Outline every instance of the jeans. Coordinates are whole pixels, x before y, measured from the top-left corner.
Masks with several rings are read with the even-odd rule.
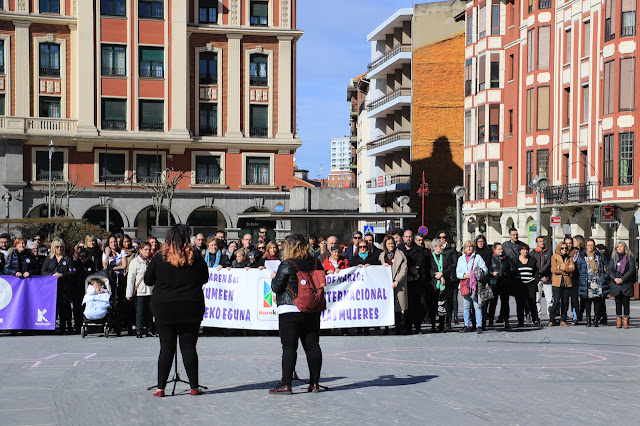
[[[466,327],[471,327],[470,320],[470,311],[472,303],[472,296],[473,295],[469,294],[464,297],[464,323]],[[480,304],[475,300],[473,300],[473,306],[475,311],[475,315],[477,327],[482,325],[482,308]]]
[[[136,330],[138,334],[143,334],[143,328],[146,328],[146,332],[151,332],[152,328],[152,314],[150,308],[150,302],[151,296],[136,296],[135,302],[136,308]]]
[[[581,318],[579,317],[580,309],[578,293],[578,281],[576,278],[576,285],[572,286],[569,290],[569,292],[571,303],[573,319],[576,320],[580,320]]]
[[[282,382],[286,385],[291,385],[296,364],[297,356],[298,341],[300,340],[305,351],[309,370],[311,383],[318,383],[322,364],[322,352],[319,344],[320,326],[320,313],[308,313],[294,312],[279,314],[279,332],[283,350],[282,361]]]
[[[553,304],[549,311],[549,316],[550,322],[555,322],[556,316],[556,312],[558,311],[558,307],[560,307],[560,322],[566,322],[567,315],[567,311],[569,299],[569,292],[570,288],[566,287],[556,287],[552,287],[553,295]]]
[[[195,389],[199,387],[198,373],[198,357],[196,349],[200,324],[200,322],[195,323],[173,324],[158,323],[157,328],[160,340],[160,352],[158,360],[158,389],[165,389],[177,348],[176,344],[179,337],[180,349],[184,365],[189,381],[191,389]]]
[[[616,317],[630,317],[630,297],[626,296],[619,294],[621,295],[615,296],[616,310]]]
[[[536,305],[539,319],[542,317],[541,301],[543,294],[546,302],[546,307],[545,312],[549,313],[548,312],[553,304],[553,294],[551,281],[550,280],[546,283],[541,282],[543,281],[539,281],[536,296]]]

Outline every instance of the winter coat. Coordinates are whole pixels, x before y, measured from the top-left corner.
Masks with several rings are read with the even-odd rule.
[[[535,259],[529,256],[526,263],[522,263],[519,257],[515,260],[515,263],[517,274],[516,282],[520,285],[524,286],[527,285],[537,285],[539,278],[539,274],[536,263]]]
[[[363,260],[358,254],[354,255],[352,259],[349,263],[349,266],[367,265],[380,265],[379,255],[377,258],[371,251],[367,251],[367,255]]]
[[[540,279],[547,277],[547,283],[550,284],[551,280],[551,260],[552,254],[550,250],[545,248],[544,250],[538,250],[538,247],[530,251],[529,256],[535,260],[539,275]]]
[[[493,255],[488,267],[490,284],[495,282],[496,287],[507,289],[512,286],[512,281],[517,272],[513,263],[509,257],[505,255],[501,257]],[[498,275],[494,277],[493,273],[498,271]]]
[[[226,255],[221,251],[220,251],[215,254],[210,253],[208,249],[203,252],[203,258],[207,264],[208,268],[212,268],[216,267],[214,265],[216,261],[217,253],[220,253],[220,259],[218,265],[224,267],[230,266],[231,263]]]
[[[421,272],[425,267],[424,250],[416,245],[412,243],[411,247],[407,248],[404,242],[400,244],[399,243],[398,247],[404,254],[407,260],[408,271],[408,275],[407,280],[412,281],[419,280]],[[414,274],[411,270],[414,267],[418,269],[418,273]]]
[[[575,269],[574,263],[571,257],[567,255],[564,259],[560,253],[560,243],[557,247],[555,252],[551,260],[552,282],[552,287],[561,287],[563,279],[566,287],[572,287],[572,276]]]
[[[138,297],[139,296],[151,296],[154,288],[145,284],[144,277],[150,260],[145,260],[140,256],[136,256],[128,265],[129,273],[128,271],[127,278],[126,297],[130,298],[134,296],[134,289]]]
[[[459,257],[457,262],[456,273],[457,278],[461,280],[465,278],[464,275],[474,273],[478,270],[482,271],[485,276],[488,272],[488,269],[482,257],[474,253],[470,257],[468,262],[465,254]],[[473,263],[473,272],[470,268]]]
[[[55,273],[59,273],[63,275],[59,280],[70,282],[76,278],[77,274],[73,260],[68,256],[62,256],[59,262],[55,256],[51,257],[47,256],[42,266],[41,271],[41,275],[52,275]]]
[[[609,264],[608,271],[610,290],[610,294],[615,297],[621,295],[631,297],[633,296],[633,287],[636,280],[636,276],[635,259],[631,256],[627,256],[627,264],[625,268],[625,272],[621,274],[617,271],[617,267],[620,257],[616,251],[611,257]],[[615,283],[614,278],[622,278],[622,283],[620,284]]]
[[[298,286],[297,269],[290,263],[293,262],[300,271],[309,272],[315,270],[323,270],[320,261],[311,256],[303,259],[290,259],[286,261],[282,261],[275,276],[271,281],[271,289],[276,295],[277,306],[288,305],[293,305],[294,295],[286,290],[290,286],[296,295],[298,291]]]
[[[394,290],[394,296],[395,312],[405,312],[408,308],[408,301],[407,278],[408,267],[407,260],[403,252],[396,248],[391,268],[392,270],[392,280],[398,283],[397,287]],[[379,255],[380,264],[384,265],[388,265],[386,261],[386,253],[384,252]]]
[[[454,282],[451,280],[451,276],[455,273],[456,264],[456,260],[446,254],[442,253],[443,272],[443,276],[445,280],[445,288],[452,287],[454,286]],[[438,266],[433,253],[429,254],[430,264],[429,274],[431,286],[435,289],[437,288],[438,281],[435,277],[435,273],[439,272]]]
[[[16,275],[19,271],[21,274],[28,273],[31,275],[39,275],[40,273],[39,264],[36,258],[30,250],[26,249],[21,252],[14,248],[10,250],[4,268],[4,275]]]
[[[519,240],[518,239],[515,243],[510,240],[509,240],[503,243],[503,245],[504,253],[515,263],[516,260],[519,256],[519,246],[524,243]]]
[[[587,298],[589,285],[588,282],[588,265],[586,257],[586,250],[583,250],[577,259],[576,267],[579,271],[578,296],[582,298]],[[597,285],[602,287],[602,296],[605,296],[609,294],[610,290],[606,279],[605,264],[604,256],[596,250],[595,253],[595,260],[598,266],[598,276]]]
[[[332,264],[330,260],[330,256],[327,256],[324,261],[322,266],[323,266],[324,271],[328,273],[331,272],[335,272],[336,270],[340,270],[345,269],[349,267],[349,262],[347,259],[341,258],[337,261],[338,265],[337,268]]]

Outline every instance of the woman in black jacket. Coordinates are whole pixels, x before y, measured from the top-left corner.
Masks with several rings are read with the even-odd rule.
[[[292,394],[291,385],[297,357],[298,340],[301,340],[306,354],[310,375],[310,384],[307,392],[320,392],[319,380],[322,363],[322,354],[319,342],[321,312],[303,313],[294,304],[294,295],[290,292],[289,287],[297,294],[298,288],[297,270],[306,271],[323,270],[319,261],[313,257],[308,241],[303,235],[295,234],[285,237],[282,253],[282,262],[279,267],[277,273],[272,273],[271,287],[276,296],[278,306],[279,330],[283,350],[282,361],[282,378],[275,388],[268,390],[273,394]]]
[[[515,261],[515,265],[517,272],[516,285],[512,287],[515,290],[518,327],[523,327],[526,307],[532,305],[531,314],[534,325],[540,327],[540,321],[538,317],[535,303],[537,287],[539,276],[537,265],[534,258],[529,256],[529,246],[523,243],[518,247],[519,255]]]
[[[512,286],[512,280],[516,273],[515,266],[509,257],[504,253],[504,249],[502,243],[495,243],[493,246],[493,255],[488,266],[489,285],[494,294],[494,298],[489,301],[488,314],[488,326],[493,328],[496,308],[498,301],[498,297],[500,297],[500,307],[499,318],[504,318],[504,327],[509,329],[509,299]]]
[[[42,266],[41,275],[51,275],[58,278],[57,287],[57,310],[60,323],[60,334],[70,334],[74,332],[71,325],[71,317],[72,315],[71,304],[74,298],[74,293],[77,289],[76,280],[76,271],[72,258],[65,255],[65,245],[63,240],[59,238],[55,238],[51,243],[51,253],[45,260]],[[76,318],[74,323],[76,333],[80,332],[82,322],[82,318]]]
[[[431,263],[429,268],[430,282],[436,294],[430,304],[430,311],[433,312],[432,317],[432,332],[435,331],[435,311],[439,317],[439,324],[438,331],[441,332],[451,329],[451,316],[453,308],[453,296],[455,288],[451,278],[455,270],[456,264],[452,258],[443,253],[444,242],[439,239],[435,239],[432,243],[431,254],[429,257]]]
[[[40,270],[37,259],[30,250],[26,249],[26,240],[23,238],[16,238],[14,241],[14,248],[10,250],[4,268],[4,274],[16,276],[22,278],[27,278],[30,276],[39,274]]]
[[[633,288],[636,278],[635,260],[625,242],[618,242],[615,252],[612,255],[607,272],[610,279],[610,294],[615,297],[616,307],[616,328],[629,328],[630,304],[630,299],[633,294]]]
[[[365,241],[361,240],[358,244],[358,252],[354,254],[352,258],[349,262],[349,267],[358,266],[362,267],[372,265],[380,265],[379,256],[380,255],[376,256]]]
[[[209,275],[207,265],[201,255],[196,255],[190,241],[190,228],[182,224],[176,224],[168,231],[165,241],[160,250],[150,262],[144,277],[144,283],[148,286],[154,286],[151,298],[151,305],[160,339],[160,351],[158,361],[158,384],[153,396],[162,397],[176,352],[176,344],[178,337],[184,365],[188,376],[192,395],[201,395],[202,391],[199,386],[198,373],[198,358],[196,347],[200,324],[203,318],[205,306],[202,286],[208,282]]]

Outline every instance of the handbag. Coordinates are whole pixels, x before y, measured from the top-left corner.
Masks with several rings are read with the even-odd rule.
[[[481,305],[482,304],[487,301],[493,299],[495,296],[493,292],[493,291],[489,285],[479,285],[478,288],[478,294],[480,301]]]
[[[438,299],[437,306],[437,312],[438,316],[442,317],[446,317],[447,312],[446,309],[446,296],[442,293],[441,293]]]
[[[460,292],[463,297],[470,294],[471,292],[469,287],[468,282],[469,279],[461,279],[460,282]],[[475,262],[475,256],[472,261],[471,270],[473,273],[473,270]]]

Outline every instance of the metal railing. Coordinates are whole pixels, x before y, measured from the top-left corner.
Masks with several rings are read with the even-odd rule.
[[[636,32],[636,28],[635,25],[630,25],[632,26],[625,26],[621,27],[621,37],[634,36]]]
[[[255,137],[264,138],[268,137],[268,128],[256,127],[251,127],[250,130],[250,137]]]
[[[103,120],[102,123],[102,129],[105,130],[127,130],[127,125],[126,120]]]
[[[202,125],[199,129],[199,134],[205,136],[207,135],[212,136],[216,136],[217,134],[217,127],[202,127]]]
[[[539,5],[539,9],[550,9],[551,7],[551,0],[539,0],[538,5]]]
[[[140,123],[139,128],[143,131],[164,131],[164,123]]]
[[[370,179],[366,181],[367,188],[378,188],[396,184],[405,184],[410,182],[411,175],[393,174],[395,175],[385,175],[379,176],[375,178]]]
[[[127,179],[124,175],[120,176],[108,176],[105,178],[102,174],[99,178],[99,182],[105,183],[124,183],[128,180]]]
[[[62,171],[52,171],[51,176],[52,181],[57,181],[55,182],[64,181],[64,172]],[[48,181],[49,179],[49,175],[48,171],[44,172],[40,172],[36,174],[36,181]]]
[[[5,72],[5,66],[6,65],[2,64],[0,66],[0,74],[4,74]]]
[[[250,85],[253,86],[268,86],[268,77],[264,76],[259,76],[251,75],[250,78]]]
[[[612,40],[615,38],[615,33],[612,33],[611,23],[611,19],[607,18],[606,20],[605,18],[605,25],[604,38],[605,42]]]
[[[149,69],[141,68],[140,71],[140,75],[138,76],[145,78],[163,78],[164,76],[164,69]]]
[[[220,177],[196,177],[196,184],[211,185],[215,185],[220,184]]]
[[[42,76],[47,77],[60,77],[60,68],[58,67],[42,66],[40,66],[40,72],[39,74],[42,78]]]
[[[393,57],[402,52],[411,52],[411,44],[397,44],[390,50],[383,55],[368,64],[367,68],[369,72],[370,71],[385,62],[389,60]]]
[[[547,188],[544,193],[544,205],[563,204],[573,204],[599,202],[600,200],[600,182],[591,182],[589,183],[585,183],[569,184],[553,186]]]
[[[102,76],[126,76],[126,69],[124,68],[120,68],[102,67]]]
[[[213,74],[207,73],[205,74],[200,74],[199,79],[200,84],[217,84],[218,80],[217,78],[217,74]]]
[[[401,140],[411,140],[411,131],[397,131],[397,132],[387,135],[381,137],[373,140],[367,143],[367,149],[373,149],[378,148],[391,143]]]
[[[367,109],[370,111],[379,107],[401,96],[411,96],[411,87],[402,87],[388,93],[381,97],[372,101],[367,104]]]

